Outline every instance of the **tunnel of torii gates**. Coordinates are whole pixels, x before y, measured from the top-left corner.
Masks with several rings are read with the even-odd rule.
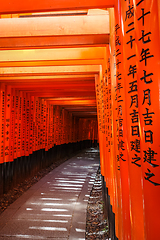
[[[0,3],[0,108],[0,133],[1,193],[6,192],[9,188],[7,184],[14,181],[14,175],[18,175],[19,179],[24,170],[29,172],[32,168],[37,167],[39,161],[49,156],[52,150],[61,146],[60,153],[67,149],[89,146],[99,140],[101,172],[104,178],[107,203],[115,218],[115,236],[121,240],[160,240],[160,132],[159,128],[160,118],[160,46],[159,42],[160,14],[160,1],[156,0],[47,0],[24,1],[18,0],[5,0]]]

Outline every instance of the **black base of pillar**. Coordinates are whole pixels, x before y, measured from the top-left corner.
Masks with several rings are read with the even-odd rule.
[[[84,141],[59,145],[53,145],[55,146],[47,151],[46,152],[45,149],[42,149],[34,152],[28,156],[23,156],[16,159],[15,158],[13,162],[9,162],[0,164],[0,195],[2,195],[7,192],[11,189],[15,187],[26,179],[36,175],[37,172],[44,168],[48,167],[56,161],[61,159],[64,158],[69,158],[79,151],[86,148],[94,146],[91,140],[86,140]],[[94,144],[96,144],[95,140]]]
[[[112,240],[118,240],[117,236],[116,238],[115,227],[115,213],[113,213],[112,208],[112,206],[110,202],[110,197],[108,193],[108,188],[106,187],[106,183],[104,179],[104,177],[102,177],[103,186],[102,189],[103,189],[102,193],[104,205],[104,216],[106,220],[107,218],[109,225],[109,230],[110,236]]]

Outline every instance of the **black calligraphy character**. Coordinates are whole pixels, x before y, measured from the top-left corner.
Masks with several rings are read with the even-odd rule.
[[[145,0],[141,0],[135,5],[138,6]]]
[[[126,35],[127,34],[135,29],[134,26],[134,22],[132,22],[128,24],[128,27],[132,26],[131,27],[130,29],[126,31]]]
[[[123,137],[123,129],[119,129],[119,137]]]
[[[140,140],[136,139],[134,140],[136,141],[132,141],[130,142],[131,144],[131,152],[133,150],[139,153],[140,153]]]
[[[137,70],[136,65],[133,66],[131,65],[130,64],[128,76],[132,74],[133,79],[135,75],[136,72],[137,74]]]
[[[129,44],[130,44],[131,50],[133,47],[133,43],[135,40],[136,39],[132,37],[134,36],[130,36],[130,40],[126,43]]]
[[[116,35],[115,44],[116,46],[120,45],[119,46],[121,45],[120,39],[118,35]]]
[[[146,113],[141,115],[145,116],[144,117],[145,126],[146,125],[152,125],[153,119],[152,121],[152,116],[150,116],[156,113],[152,112],[149,113],[149,109],[147,107],[146,109]]]
[[[133,112],[131,114],[130,112],[132,123],[137,123],[139,121],[139,117],[138,112],[135,111],[137,110],[133,110]]]
[[[116,64],[118,70],[119,68],[119,64],[121,63],[117,57]]]
[[[121,72],[120,74],[117,70],[117,78],[119,82],[121,79]]]
[[[147,168],[148,172],[145,172],[146,177],[144,177],[146,181],[147,180],[155,186],[156,186],[160,185],[160,184],[154,182],[149,179],[155,176],[155,174],[153,173],[151,173],[150,169]]]
[[[119,157],[122,161],[126,161],[127,160],[123,159],[124,154],[121,152],[120,153]]]
[[[117,32],[119,28],[120,30],[120,27],[117,23],[115,26],[115,32],[117,36]]]
[[[133,4],[131,7],[129,4],[128,9],[126,12],[125,22],[128,18],[129,19],[132,18],[134,15],[134,9]]]
[[[145,89],[147,90],[143,90],[144,94],[144,96],[142,106],[144,104],[147,99],[148,101],[147,103],[150,107],[151,103],[150,90],[151,89]]]
[[[145,142],[151,142],[149,143],[153,144],[153,132],[150,130],[146,131],[144,131],[145,135]]]
[[[135,105],[135,107],[138,108],[138,95],[137,94],[132,96],[131,97],[131,102],[130,109],[134,103]]]
[[[119,147],[118,150],[119,148],[124,151],[125,150],[124,145],[125,142],[122,140],[120,141],[119,142]]]
[[[136,57],[136,54],[134,54],[130,56],[126,59],[129,60],[134,57]]]
[[[130,93],[136,91],[137,91],[137,80],[134,81],[129,83],[130,84],[129,89],[130,87],[130,91],[127,92]]]
[[[144,153],[144,162],[148,162],[152,167],[158,167],[159,165],[153,163],[153,160],[155,163],[156,159],[154,157],[154,155],[158,154],[154,152],[156,151],[153,151],[149,146],[147,151],[143,151]]]
[[[142,57],[140,61],[140,62],[145,61],[145,67],[147,64],[147,59],[153,57],[154,57],[154,55],[150,55],[149,48],[145,49],[142,48],[141,57]]]
[[[143,70],[144,74],[144,76],[139,79],[141,80],[145,80],[143,81],[147,84],[149,84],[153,82],[151,78],[148,80],[145,78],[152,76],[154,74],[152,73],[146,74],[146,72],[147,71]]]
[[[141,167],[141,165],[137,163],[137,162],[141,160],[141,159],[136,153],[134,159],[132,156],[132,160],[135,160],[130,163],[132,163],[138,166],[139,167]]]
[[[145,34],[144,35],[144,30],[141,30],[142,34],[142,37],[138,39],[140,40],[138,41],[142,40],[143,44],[145,44],[151,41],[150,36],[147,35],[150,35],[152,33],[150,32],[149,32]],[[149,37],[146,39],[145,38],[145,37],[147,36]]]
[[[119,126],[122,127],[123,125],[123,119],[121,118],[118,119],[119,123]]]
[[[117,170],[120,170],[120,165],[119,164],[120,160],[119,159],[119,155],[117,155],[117,161],[118,163]]]
[[[118,107],[118,115],[122,115],[122,106],[120,104]]]
[[[148,14],[150,14],[150,11],[149,11],[145,13],[144,12],[144,8],[141,8],[142,12],[142,17],[141,15],[138,19],[138,22],[141,18],[142,20],[142,24],[144,27],[144,17]]]
[[[132,132],[132,136],[138,136],[139,138],[139,126],[137,125],[135,126],[131,126]]]
[[[117,49],[116,52],[116,57],[119,57],[117,56],[121,54],[120,49]]]

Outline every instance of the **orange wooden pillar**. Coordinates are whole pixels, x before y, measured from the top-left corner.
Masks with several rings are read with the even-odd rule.
[[[20,156],[25,156],[26,146],[26,94],[25,92],[21,92],[22,96],[21,100],[22,104],[22,121],[21,125],[22,129],[22,135],[21,133],[22,139],[22,146],[21,144],[22,148],[22,155]]]
[[[29,156],[29,149],[30,145],[29,143],[30,129],[30,96],[27,92],[26,94],[26,143],[25,156]]]
[[[30,103],[31,101],[30,108],[30,126],[29,130],[30,129],[29,144],[29,154],[32,154],[34,150],[33,151],[34,141],[34,96],[30,96]]]
[[[0,163],[1,165],[4,161],[4,154],[5,150],[4,145],[5,147],[4,143],[5,137],[5,85],[1,83],[0,86],[0,108],[1,106],[0,115],[0,120],[1,118],[0,123],[1,123],[0,126],[0,152],[1,150],[0,157]]]
[[[15,90],[13,87],[11,90],[11,114],[10,121],[11,127],[10,132],[11,130],[10,145],[10,160],[13,161],[14,159],[14,146],[15,130]]]
[[[131,230],[131,238],[134,239],[141,238],[139,239],[144,239],[144,229],[143,206],[143,191],[141,169],[140,145],[139,124],[138,99],[137,77],[136,72],[136,62],[135,41],[134,16],[133,1],[124,1],[122,2],[118,1],[117,6],[119,10],[119,19],[117,18],[116,30],[117,58],[119,65],[119,70],[117,76],[117,80],[120,88],[119,91],[119,96],[123,96],[123,101],[121,105],[123,106],[123,112],[122,116],[123,122],[123,133],[125,138],[121,142],[121,149],[125,147],[127,155],[126,156],[128,160],[128,165],[129,203],[129,207]]]
[[[5,139],[4,143],[5,145],[4,158],[4,162],[10,162],[10,143],[9,145],[10,141],[10,130],[11,126],[10,125],[11,109],[11,87],[7,85],[6,87],[5,102],[5,128],[4,126],[5,132]]]
[[[160,239],[159,223],[160,207],[160,149],[159,142],[160,130],[159,126],[160,118],[160,101],[159,97],[160,85],[160,73],[159,69],[160,55],[160,48],[159,43],[160,39],[159,32],[159,9],[158,11],[159,1],[154,1],[134,0],[135,18],[135,28],[136,34],[135,38],[136,44],[137,72],[138,92],[138,100],[140,116],[140,125],[141,153],[142,165],[143,179],[142,179],[144,191],[144,210],[146,239],[149,240],[156,239]]]
[[[120,240],[122,237],[122,226],[123,222],[122,213],[122,190],[121,175],[120,168],[119,147],[119,134],[118,107],[117,86],[116,71],[117,67],[116,60],[115,36],[115,22],[114,9],[110,9],[110,33],[111,31],[110,38],[109,59],[108,58],[109,65],[108,70],[110,69],[110,72],[108,71],[111,79],[110,96],[111,102],[110,100],[111,130],[111,153],[113,164],[113,170],[114,193],[114,203],[115,207],[113,208],[115,215],[115,231],[116,235]]]
[[[100,80],[100,76],[96,75],[95,80],[96,96],[97,106],[97,110],[98,126],[98,132],[99,140],[100,156],[101,173],[104,177],[105,175],[105,166],[104,151],[103,153],[104,149],[103,144],[104,144],[103,140],[102,123],[102,106],[101,89]]]

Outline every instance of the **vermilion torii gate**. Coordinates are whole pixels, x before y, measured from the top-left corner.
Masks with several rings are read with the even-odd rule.
[[[115,215],[115,233],[119,240],[160,240],[159,230],[160,198],[160,176],[159,113],[160,109],[159,92],[160,85],[159,68],[159,45],[160,5],[159,1],[143,0],[108,0],[76,1],[72,0],[42,1],[31,1],[10,0],[1,2],[0,15],[0,71],[1,93],[0,97],[1,113],[0,139],[1,143],[1,164],[13,161],[18,157],[26,156],[44,148],[46,152],[55,145],[62,145],[79,141],[90,140],[94,141],[97,137],[96,125],[98,120],[101,166],[101,171],[106,184],[107,191],[108,206],[112,206],[112,210]]]

